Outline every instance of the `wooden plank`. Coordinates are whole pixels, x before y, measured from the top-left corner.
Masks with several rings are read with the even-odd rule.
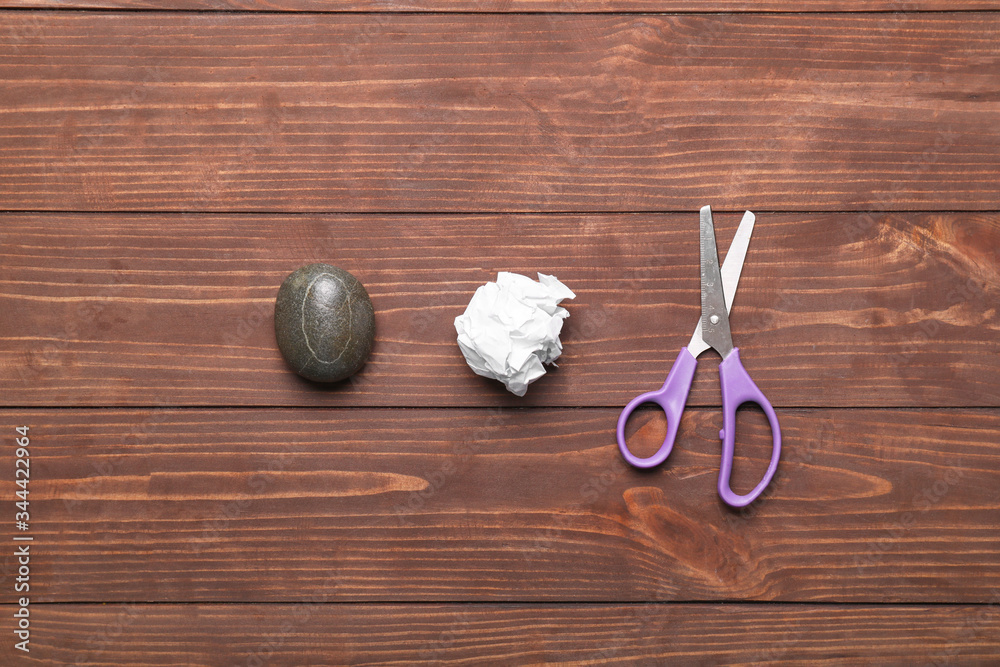
[[[687,342],[699,313],[697,213],[688,214],[480,216],[308,216],[9,214],[0,216],[0,402],[6,405],[150,405],[621,406],[640,392],[660,387],[679,349]],[[751,373],[776,406],[999,406],[1000,328],[1000,217],[996,214],[760,214],[732,316],[734,338]],[[559,366],[533,385],[523,400],[508,394],[500,383],[473,375],[458,350],[453,324],[478,285],[494,279],[499,270],[554,273],[577,292],[563,334],[565,346]],[[328,387],[305,382],[284,365],[273,338],[273,299],[285,275],[310,261],[326,261],[352,271],[367,285],[377,312],[377,342],[370,361],[354,381]],[[706,354],[690,398],[691,405],[719,404],[715,355]],[[716,213],[720,246],[726,249],[740,217],[734,213]]]
[[[752,4],[737,0],[457,0],[431,2],[418,0],[354,0],[348,3],[332,3],[317,0],[2,0],[0,8],[165,10],[170,11],[245,11],[288,12],[303,11],[323,13],[360,12],[460,12],[483,13],[535,12],[584,13],[637,12],[678,12],[687,13],[710,12],[819,12],[950,11],[995,10],[1000,8],[995,0],[962,0],[955,2],[940,0],[805,0],[793,3],[789,0],[760,0]]]
[[[30,523],[32,541],[32,602],[197,601],[302,601],[315,594],[339,601],[649,601],[724,600],[985,603],[1000,595],[1000,453],[995,445],[1000,419],[998,410],[780,410],[784,458],[766,497],[745,511],[731,511],[717,497],[719,412],[707,409],[687,411],[669,464],[649,472],[626,467],[612,436],[618,409],[483,410],[438,409],[156,410],[3,410],[0,431],[7,443],[19,424],[31,427]],[[741,416],[734,489],[748,491],[766,465],[771,443],[762,414]],[[635,451],[648,456],[662,439],[663,423],[646,411],[630,421],[629,438]],[[0,482],[0,498],[14,498],[13,474]],[[4,447],[0,463],[13,470],[13,447]],[[4,551],[6,573],[13,572],[14,549]],[[13,585],[0,590],[0,602],[14,601]]]
[[[998,47],[1000,18],[996,13],[841,15],[319,15],[212,13],[5,12],[0,50],[0,208],[11,210],[422,211],[604,211],[693,210],[710,200],[717,208],[779,210],[995,210],[1000,164]]]
[[[1000,614],[995,606],[886,606],[702,604],[586,605],[448,604],[411,605],[367,604],[332,605],[317,603],[281,605],[184,604],[43,605],[32,608],[31,659],[46,664],[126,665],[243,665],[360,664],[371,665],[458,664],[742,664],[805,665],[830,664],[987,664],[1000,652]],[[9,659],[17,654],[8,640],[2,651]],[[1,609],[9,618],[11,606]]]

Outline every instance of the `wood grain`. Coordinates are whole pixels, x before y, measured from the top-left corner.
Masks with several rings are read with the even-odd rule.
[[[764,499],[740,513],[723,506],[716,493],[721,416],[716,409],[687,411],[669,464],[648,472],[626,467],[613,437],[618,409],[483,410],[473,409],[188,410],[20,410],[0,412],[0,434],[30,425],[31,467],[32,602],[302,601],[319,594],[331,601],[685,601],[694,600],[987,603],[1000,597],[1000,452],[997,448],[998,410],[780,410],[784,450],[778,474]],[[747,492],[767,465],[771,440],[761,413],[740,417],[734,489]],[[630,421],[629,442],[639,454],[650,455],[664,436],[659,415],[644,411]],[[17,566],[11,548],[2,556],[8,584]],[[0,483],[0,497],[14,498],[11,477]],[[4,448],[0,463],[13,470],[13,448]],[[1,585],[0,602],[14,601],[13,586]]]
[[[141,405],[623,406],[633,395],[660,387],[678,350],[687,343],[699,313],[697,213],[688,214],[472,216],[324,216],[7,214],[0,217],[0,402],[6,405]],[[996,214],[760,214],[732,315],[734,339],[750,372],[775,406],[1000,406],[1000,318],[1000,217]],[[560,363],[519,399],[468,369],[455,342],[454,317],[462,313],[475,289],[504,270],[554,273],[576,291],[564,332]],[[326,261],[354,272],[369,289],[376,311],[377,342],[369,363],[354,380],[327,387],[302,380],[284,364],[273,338],[273,303],[279,285],[290,272],[311,261]],[[706,354],[691,395],[691,405],[719,405],[716,357]],[[727,248],[740,214],[716,213],[720,247]]]
[[[288,605],[135,604],[38,606],[34,609],[37,637],[32,639],[30,659],[19,656],[24,664],[151,665],[251,665],[582,664],[828,665],[833,664],[988,664],[1000,650],[1000,613],[995,606],[887,606],[698,604],[694,605],[499,605],[491,604],[451,605],[324,604],[316,603]],[[3,652],[11,657],[11,642],[4,642]]]
[[[426,0],[354,0],[347,2],[331,3],[320,0],[2,0],[0,8],[165,10],[170,11],[257,11],[272,12],[303,11],[323,13],[360,12],[431,12],[505,13],[512,12],[605,13],[618,12],[678,12],[687,13],[710,12],[820,12],[949,11],[994,10],[1000,8],[995,0],[842,0],[760,0],[750,3],[745,0],[453,0],[430,2]]]
[[[1000,217],[995,200],[1000,174],[1000,4],[995,0],[760,0],[486,0],[325,2],[301,0],[0,0],[0,444],[0,467],[13,471],[15,426],[31,426],[31,654],[0,642],[0,664],[176,665],[505,664],[994,664],[1000,654]],[[705,356],[669,464],[644,472],[624,465],[612,434],[621,406],[636,393],[659,386],[698,313],[696,209],[714,205],[721,249],[727,246],[744,207],[760,216],[732,321],[748,370],[777,405],[785,443],[780,471],[763,498],[742,512],[726,508],[715,493],[721,420],[715,357]],[[467,370],[451,326],[474,290],[501,270],[555,273],[575,290],[561,364],[519,400]],[[273,299],[286,274],[313,260],[340,264],[366,282],[378,314],[378,345],[366,369],[350,382],[325,388],[300,380],[283,364],[272,338]],[[754,486],[770,455],[770,432],[761,412],[740,413],[735,489]],[[651,455],[666,432],[662,414],[643,409],[627,425],[632,450]],[[17,555],[0,553],[0,615],[12,619]],[[0,475],[2,505],[15,499],[12,475]],[[0,537],[13,544],[10,515]]]
[[[707,201],[719,208],[858,210],[994,210],[1000,166],[998,42],[1000,18],[996,13],[764,15],[322,15],[207,13],[0,12],[0,208],[11,210],[423,211],[606,211],[695,210]]]

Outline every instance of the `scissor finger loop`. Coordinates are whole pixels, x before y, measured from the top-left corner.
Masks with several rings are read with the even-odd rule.
[[[772,406],[743,367],[738,350],[733,344],[728,313],[731,309],[755,221],[754,214],[746,211],[727,254],[725,262],[720,269],[711,209],[707,205],[700,210],[701,297],[702,311],[697,327],[687,347],[681,350],[662,388],[636,397],[625,408],[618,419],[617,440],[624,458],[633,466],[647,468],[663,463],[672,450],[697,364],[697,356],[712,347],[723,357],[719,367],[723,406],[722,455],[718,487],[721,500],[734,507],[744,507],[761,495],[774,476],[780,456],[781,444],[780,427]],[[730,482],[735,446],[735,423],[737,407],[746,402],[758,403],[767,415],[772,433],[772,454],[768,468],[761,480],[751,492],[741,495],[731,491]],[[653,456],[646,458],[635,457],[625,442],[625,427],[629,417],[638,406],[649,402],[659,404],[667,415],[667,434],[661,447]]]

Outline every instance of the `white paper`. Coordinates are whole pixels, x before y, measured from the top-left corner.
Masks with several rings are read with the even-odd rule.
[[[564,299],[574,299],[576,294],[553,276],[539,273],[537,282],[526,276],[507,272],[499,272],[496,280],[478,288],[463,315],[456,317],[455,322],[459,345],[468,364],[477,374],[503,382],[509,391],[518,396],[524,396],[528,385],[546,373],[543,364],[551,364],[561,355],[562,347],[559,337],[564,319],[569,316],[568,310],[557,305]]]

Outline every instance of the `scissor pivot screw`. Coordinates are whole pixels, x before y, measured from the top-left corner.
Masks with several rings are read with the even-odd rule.
[[[720,319],[718,315],[711,315],[709,319],[710,323],[714,325],[718,324]]]

